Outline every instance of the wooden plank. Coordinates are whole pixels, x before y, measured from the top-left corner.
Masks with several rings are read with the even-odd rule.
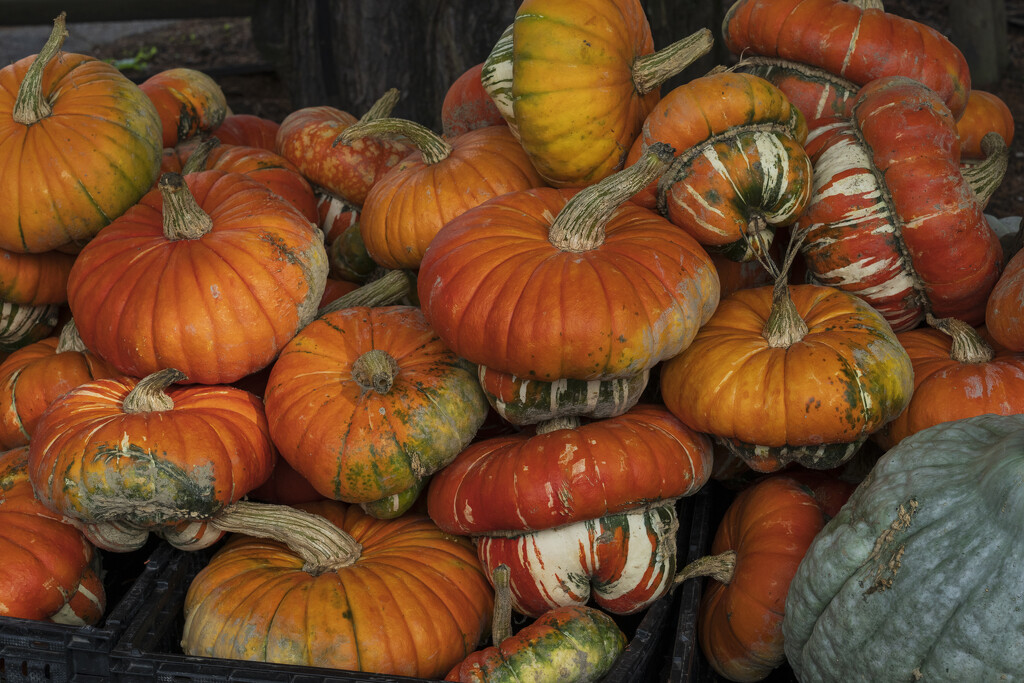
[[[68,22],[121,21],[250,16],[259,0],[173,0],[162,2],[140,2],[136,0],[0,0],[0,25],[5,26],[50,24],[61,11],[66,11]]]

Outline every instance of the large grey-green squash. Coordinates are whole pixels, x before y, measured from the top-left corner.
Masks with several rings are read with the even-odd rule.
[[[910,437],[884,455],[844,507],[816,537],[789,587],[783,627],[786,656],[800,681],[1010,681],[1024,679],[1024,415],[985,415],[930,427]]]

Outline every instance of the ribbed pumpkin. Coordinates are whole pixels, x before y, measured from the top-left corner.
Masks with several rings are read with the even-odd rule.
[[[1019,250],[1009,260],[1001,273],[986,302],[985,317],[985,324],[988,331],[997,342],[1011,351],[1024,351],[1024,299],[1024,250]]]
[[[936,424],[989,413],[1005,415],[1024,413],[1024,353],[1012,351],[986,340],[982,333],[961,321],[953,319],[929,319],[932,328],[921,328],[900,333],[898,339],[910,357],[914,368],[914,392],[905,410],[877,434],[877,441],[886,449],[891,448],[910,435]]]
[[[1024,631],[1020,525],[1022,506],[1020,483],[1024,475],[1024,416],[983,415],[938,425],[914,434],[886,453],[840,511],[815,538],[790,584],[783,624],[785,655],[799,681],[985,681],[1018,680],[1024,677],[1024,665],[1017,654]]]
[[[563,417],[538,426],[536,435],[518,434],[473,443],[431,480],[426,505],[431,518],[446,532],[475,535],[480,559],[489,573],[502,564],[509,566],[513,606],[519,612],[535,617],[558,605],[587,603],[591,596],[605,610],[619,614],[635,613],[661,597],[668,589],[675,567],[676,498],[697,492],[710,476],[711,451],[709,439],[687,428],[662,407],[639,405],[623,415],[583,424]]]
[[[162,146],[166,148],[173,147],[203,132],[208,132],[221,125],[227,115],[228,109],[225,96],[218,83],[205,73],[188,67],[177,67],[161,71],[151,76],[138,86],[154,104],[161,120],[162,134]]]
[[[68,321],[59,336],[51,336],[16,350],[0,364],[0,449],[8,449],[28,444],[41,415],[51,403],[71,389],[91,380],[116,376],[118,372],[97,356],[89,352],[81,342],[73,321]]]
[[[228,114],[220,124],[210,132],[211,136],[215,137],[225,144],[253,147],[276,151],[276,137],[280,124],[270,119],[250,114]]]
[[[99,547],[119,552],[141,548],[152,530],[180,548],[198,549],[216,542],[222,533],[207,526],[207,519],[237,500],[268,478],[276,458],[261,400],[250,393],[227,386],[192,386],[167,388],[183,376],[171,368],[138,380],[128,377],[101,379],[81,384],[50,405],[40,419],[29,447],[29,476],[42,503],[79,523],[86,535]]]
[[[429,476],[449,463],[470,442],[486,416],[488,405],[477,381],[474,368],[451,352],[425,321],[419,309],[409,306],[350,306],[326,313],[306,326],[283,350],[271,370],[264,399],[272,437],[283,457],[325,497],[352,503],[373,503],[407,491],[417,493]]]
[[[451,138],[475,129],[493,125],[505,125],[505,120],[484,88],[481,79],[484,62],[469,68],[450,85],[442,102],[441,111],[442,134],[446,137]]]
[[[460,356],[491,369],[549,382],[561,379],[614,379],[636,374],[683,350],[718,303],[719,283],[707,252],[693,239],[654,212],[625,200],[647,185],[671,161],[671,149],[654,144],[635,165],[579,192],[542,188],[505,194],[466,212],[442,228],[425,253],[416,284],[424,314],[440,337]]]
[[[0,301],[0,352],[13,351],[45,338],[52,332],[59,322],[62,308],[56,304],[34,305],[26,305]]]
[[[387,522],[371,518],[357,507],[331,501],[296,506],[323,518],[315,527],[291,510],[274,533],[260,518],[230,525],[241,534],[229,540],[192,582],[184,602],[185,623],[182,646],[186,654],[344,669],[433,679],[442,676],[477,647],[489,628],[493,604],[492,593],[469,540],[443,533],[424,516],[407,515]]]
[[[713,669],[729,681],[748,682],[761,681],[784,662],[782,626],[789,585],[811,543],[826,521],[823,512],[809,489],[782,473],[767,478],[741,491],[730,504],[717,528],[709,554],[684,568],[676,578],[677,582],[703,576],[711,578],[702,596],[698,611],[697,632],[701,649]]]
[[[661,394],[666,406],[692,429],[710,434],[760,472],[775,472],[793,460],[813,469],[830,469],[850,458],[869,436],[894,418],[909,402],[914,378],[911,363],[886,320],[860,298],[831,287],[786,284],[786,272],[797,242],[790,246],[785,267],[777,271],[775,286],[737,290],[724,300],[687,349],[661,366]]]
[[[27,471],[27,448],[22,447],[0,453],[0,553],[5,560],[0,564],[0,616],[49,621],[78,626],[97,623],[104,613],[106,605],[105,588],[100,578],[100,556],[89,541],[68,520],[53,512],[36,498]]]
[[[365,197],[360,216],[360,230],[367,252],[376,263],[386,268],[418,269],[424,253],[433,238],[443,226],[460,215],[490,199],[507,193],[542,186],[542,182],[520,145],[506,126],[492,126],[470,131],[446,141],[428,129],[411,121],[382,118],[354,124],[346,129],[339,138],[344,145],[368,136],[401,135],[412,141],[417,148],[380,178]]]
[[[445,680],[463,683],[495,683],[508,680],[559,681],[566,683],[584,683],[598,680],[608,672],[625,649],[626,637],[614,620],[601,610],[581,605],[561,606],[548,611],[513,635],[511,628],[511,599],[509,593],[509,568],[502,564],[492,573],[492,582],[495,587],[495,605],[492,626],[492,646],[473,653],[449,672]]]
[[[844,104],[843,87],[834,85],[833,78],[846,79],[859,88],[878,78],[898,75],[912,79],[935,91],[957,118],[966,107],[971,81],[967,62],[960,50],[946,37],[931,27],[862,3],[837,0],[737,0],[726,13],[722,30],[725,46],[735,54],[744,56],[747,64],[757,63],[749,57],[762,56],[783,61],[769,60],[766,66],[775,68],[793,66],[784,71],[788,78],[803,82],[800,88],[790,89],[785,82],[775,81],[812,122],[824,115],[850,115]],[[755,68],[751,72],[771,78],[770,74]]]
[[[317,203],[319,226],[324,234],[326,243],[328,247],[351,227],[358,224],[360,213],[360,208],[320,188],[315,188],[314,193]]]
[[[512,25],[510,49],[497,46],[483,67],[489,71],[500,70],[508,78],[490,87],[508,91],[513,115],[503,112],[541,176],[554,187],[585,186],[599,181],[623,167],[624,157],[653,105],[659,100],[659,85],[710,50],[712,42],[710,30],[704,29],[655,53],[650,27],[639,0],[578,0],[570,4],[558,0],[523,0]]]
[[[933,91],[905,77],[880,78],[860,90],[851,119],[824,124],[810,134],[806,147],[814,165],[814,195],[797,225],[808,233],[802,249],[807,267],[816,282],[837,287],[866,299],[898,331],[914,328],[929,312],[938,317],[954,317],[975,325],[984,319],[985,303],[1000,271],[1002,251],[997,237],[983,216],[982,205],[959,170],[959,140],[952,114]]]
[[[335,145],[338,135],[357,121],[355,116],[337,108],[325,105],[305,107],[291,112],[281,123],[276,140],[276,151],[295,165],[309,181],[357,206],[362,205],[370,188],[389,169],[415,149],[408,140],[368,137],[348,145]],[[358,120],[365,121],[388,116],[399,98],[399,91],[392,89],[386,93]]]
[[[1000,135],[1008,147],[1012,143],[1015,127],[1012,113],[1006,103],[996,95],[985,91],[974,89],[970,91],[966,108],[963,114],[957,122],[957,130],[960,141],[961,160],[980,160],[989,156],[982,150],[981,143],[986,134],[994,132]]]
[[[86,346],[126,374],[140,377],[170,366],[182,370],[191,382],[214,384],[232,382],[269,364],[296,332],[315,316],[329,268],[321,237],[299,211],[258,182],[236,173],[206,171],[186,175],[164,174],[160,186],[92,241],[78,256],[68,281],[69,305]]]
[[[763,248],[772,242],[774,226],[792,223],[806,208],[812,190],[812,165],[802,147],[808,133],[804,117],[772,83],[750,74],[725,72],[709,75],[679,86],[662,98],[654,107],[627,156],[627,164],[632,164],[649,145],[660,140],[676,149],[677,158],[661,178],[633,198],[636,203],[658,210],[704,245],[738,260],[753,260],[752,248]]]
[[[25,305],[36,306],[50,304],[64,304],[67,300],[67,281],[76,255],[53,250],[36,254],[19,252],[0,249],[0,300]]]
[[[112,66],[89,56],[65,53],[55,60],[66,33],[63,13],[54,21],[54,30],[39,55],[27,57],[0,69],[0,197],[0,248],[11,251],[36,253],[57,249],[76,252],[101,229],[140,199],[157,176],[161,148],[161,125],[155,106],[136,85]]]

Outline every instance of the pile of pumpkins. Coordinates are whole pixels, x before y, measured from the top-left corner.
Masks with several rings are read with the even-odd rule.
[[[217,83],[197,70],[169,69],[137,86],[101,60],[62,52],[63,14],[41,51],[0,70],[0,344],[0,518],[6,545],[24,547],[0,569],[0,614],[94,624],[105,610],[99,553],[137,550],[152,532],[187,552],[222,544],[188,590],[182,646],[188,654],[467,681],[600,679],[627,643],[614,616],[639,613],[684,581],[709,577],[697,623],[701,649],[721,677],[759,681],[786,661],[801,680],[977,680],[1020,676],[1024,564],[1018,525],[1024,452],[1024,262],[1018,238],[1001,242],[983,211],[1005,172],[1014,119],[999,98],[974,90],[961,52],[937,31],[864,0],[736,0],[719,36],[738,60],[662,94],[661,84],[711,49],[715,36],[707,28],[656,51],[640,0],[524,0],[487,59],[453,83],[442,106],[442,133],[390,115],[401,94],[391,89],[360,117],[327,105],[298,109],[279,122],[231,112]],[[676,503],[715,477],[738,490],[718,529],[710,556],[678,568]],[[512,610],[530,622],[513,635]]]

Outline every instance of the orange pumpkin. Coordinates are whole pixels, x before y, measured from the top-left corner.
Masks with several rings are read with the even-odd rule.
[[[141,83],[139,87],[154,104],[161,120],[162,134],[162,144],[164,148],[173,147],[203,132],[208,132],[221,125],[228,112],[227,102],[223,92],[215,80],[201,71],[185,67],[177,67],[158,72]]]
[[[1000,135],[1008,147],[1012,143],[1014,132],[1014,122],[1012,113],[1004,101],[994,94],[982,90],[972,89],[969,94],[966,108],[957,123],[957,130],[960,140],[961,160],[977,160],[984,159],[988,156],[981,147],[982,138],[991,131]]]
[[[985,325],[990,335],[1003,347],[1016,352],[1024,351],[1024,289],[1024,250],[1019,250],[1011,257],[1001,273],[986,302],[985,317]]]
[[[152,184],[157,175],[161,150],[161,124],[155,107],[145,94],[113,66],[89,56],[66,53],[55,59],[65,35],[63,13],[54,21],[54,30],[41,52],[0,69],[0,164],[0,249],[17,252],[76,251],[112,220],[136,203]]]
[[[79,254],[68,281],[69,305],[86,346],[124,373],[138,378],[169,366],[183,371],[190,382],[214,384],[232,382],[269,364],[296,332],[315,316],[329,268],[321,237],[296,208],[260,183],[242,175],[220,171],[205,171],[186,175],[165,174],[159,187],[109,227]]]
[[[270,119],[249,114],[227,114],[222,123],[211,131],[211,136],[215,137],[225,144],[260,148],[276,152],[276,137],[280,124]]]
[[[451,138],[475,129],[493,125],[505,125],[504,119],[482,84],[481,77],[484,63],[479,63],[466,71],[450,85],[442,102],[441,113],[442,131],[445,137]]]
[[[35,254],[0,249],[0,300],[27,305],[64,304],[67,300],[67,281],[76,255],[53,250]]]

